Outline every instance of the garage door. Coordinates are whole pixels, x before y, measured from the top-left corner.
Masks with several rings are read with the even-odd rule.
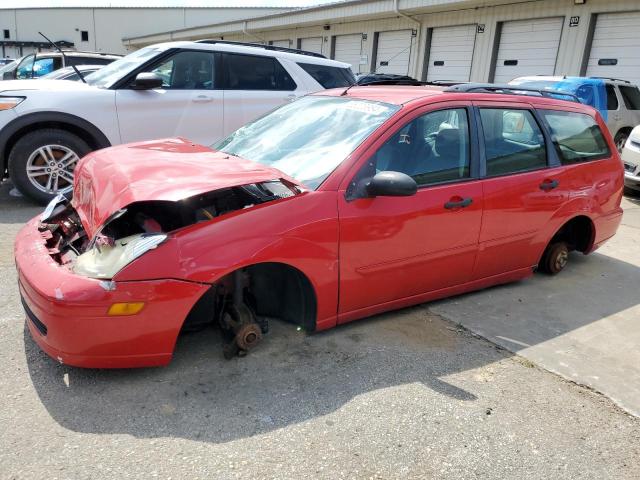
[[[470,25],[434,28],[432,32],[426,81],[444,80],[461,81],[469,81],[470,77],[476,36],[476,25]]]
[[[640,11],[620,14],[601,14],[597,16],[592,46],[586,72],[588,76],[601,76],[625,79],[640,85]]]
[[[531,75],[554,75],[559,44],[562,31],[563,17],[556,18],[536,19],[529,20],[503,22],[494,78],[495,83],[505,83],[518,76]]]
[[[301,39],[300,44],[300,48],[303,50],[315,53],[322,54],[323,37],[313,37],[311,38],[305,38]]]
[[[414,38],[411,30],[398,30],[400,31],[379,32],[378,39],[376,59],[376,72],[390,74],[405,75],[409,74],[410,61]]]
[[[353,35],[341,35],[335,37],[335,52],[334,59],[343,62],[350,64],[354,73],[359,73],[359,66],[361,54],[362,40],[362,34],[355,34]]]
[[[290,48],[290,44],[289,40],[275,40],[268,43],[271,45],[278,47]]]

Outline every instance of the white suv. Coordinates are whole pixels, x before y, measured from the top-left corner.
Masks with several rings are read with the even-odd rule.
[[[74,167],[79,159],[90,151],[116,144],[159,138],[180,136],[208,146],[245,124],[278,106],[306,94],[326,88],[348,86],[356,81],[349,65],[327,59],[318,54],[269,46],[218,41],[164,43],[140,49],[88,76],[87,83],[55,80],[21,80],[0,82],[0,174],[9,175],[19,191],[43,204],[56,194],[71,191]]]

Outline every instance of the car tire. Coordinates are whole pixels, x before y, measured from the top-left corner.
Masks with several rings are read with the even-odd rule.
[[[8,165],[9,175],[16,188],[23,194],[39,203],[45,204],[59,193],[69,194],[73,187],[73,171],[79,160],[92,150],[88,144],[78,136],[70,132],[59,129],[41,129],[29,133],[19,138],[12,148],[8,158]]]
[[[556,275],[565,268],[568,262],[569,249],[566,242],[554,242],[547,247],[538,266],[539,270],[550,275]]]
[[[621,154],[626,142],[629,136],[630,132],[626,130],[621,130],[616,134],[614,138],[614,142],[618,151],[619,154]]]

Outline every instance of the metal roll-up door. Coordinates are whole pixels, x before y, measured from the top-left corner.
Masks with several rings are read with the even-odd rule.
[[[358,74],[360,64],[362,44],[362,34],[354,34],[350,35],[339,35],[335,37],[335,44],[334,59],[338,61],[350,64],[353,72]]]
[[[442,80],[448,80],[465,82],[470,80],[477,25],[469,25],[433,28],[430,45],[426,81]]]
[[[273,46],[279,47],[290,48],[291,45],[290,44],[289,40],[276,40],[274,41],[270,41],[269,44]]]
[[[301,49],[307,51],[315,53],[322,54],[323,37],[312,37],[310,38],[305,38],[301,39],[300,46]]]
[[[624,79],[640,85],[640,12],[625,12],[627,13],[603,14],[598,14],[596,18],[596,24],[586,72],[587,76],[598,76]]]
[[[410,63],[414,37],[411,30],[400,30],[396,31],[379,32],[378,37],[375,70],[378,73],[405,75],[409,74]]]
[[[563,22],[563,17],[535,19],[503,22],[502,26],[495,70],[494,81],[498,83],[506,83],[516,77],[530,75],[554,75]]]

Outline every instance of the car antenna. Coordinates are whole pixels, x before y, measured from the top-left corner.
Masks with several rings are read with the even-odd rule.
[[[37,32],[46,40],[61,54],[64,59],[65,66],[67,63],[67,58],[65,54],[61,48],[55,43],[52,41],[41,32]],[[87,83],[83,76],[80,72],[75,65],[69,65],[71,66],[82,81],[82,82],[86,84]]]
[[[384,64],[388,64],[389,62],[397,57],[403,53],[407,50],[411,48],[411,44],[410,46],[402,50],[391,57],[388,60],[380,62],[380,65],[375,67],[374,71],[367,74],[362,78],[366,78],[368,76],[376,74],[378,70],[379,66],[383,66]],[[357,80],[356,82],[352,84],[343,91],[340,95],[341,96],[345,96],[351,87],[358,85],[358,84]]]

